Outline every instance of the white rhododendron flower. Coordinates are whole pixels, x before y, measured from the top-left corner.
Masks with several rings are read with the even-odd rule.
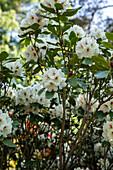
[[[27,47],[27,51],[23,54],[25,54],[25,57],[27,61],[34,60],[36,63],[39,57],[40,58],[44,59],[44,58],[46,54],[46,50],[40,48],[42,47],[39,46],[42,46],[38,43],[37,42],[36,47],[31,46],[33,45],[28,45]]]
[[[43,3],[43,5],[49,7],[50,8],[54,8],[55,10],[55,5],[56,3],[60,3],[63,7],[64,10],[68,9],[70,7],[70,3],[69,0],[44,0]]]
[[[64,74],[60,69],[58,70],[55,68],[50,68],[46,71],[45,72],[42,76],[42,83],[45,88],[47,88],[48,91],[53,91],[51,90],[57,91],[59,86],[60,90],[61,89],[66,86],[66,82],[65,84],[66,79]]]
[[[111,109],[109,100],[108,102],[103,103],[100,108],[101,111],[103,111],[103,113],[109,112]]]
[[[39,24],[39,28],[43,28],[43,26],[48,25],[49,20],[40,16],[42,13],[40,9],[36,10],[32,9],[27,15],[26,18],[23,19],[21,23],[19,31],[19,35],[22,35],[28,32],[33,31],[33,29],[29,28],[30,29],[23,30],[20,28],[24,27],[28,27],[36,23]],[[39,17],[38,15],[39,13]]]
[[[6,67],[10,69],[13,73],[19,76],[21,76],[23,69],[22,68],[22,64],[18,61],[14,62],[11,62],[7,64],[6,63]]]
[[[108,122],[104,123],[103,127],[103,131],[102,136],[103,136],[105,140],[110,142],[111,146],[113,146],[113,121],[106,121]]]
[[[15,99],[16,97],[16,89],[15,89],[11,87],[9,87],[7,91],[6,95],[12,99]]]
[[[83,57],[87,58],[91,58],[93,55],[97,55],[99,52],[99,45],[95,42],[97,41],[92,38],[88,37],[83,37],[81,41],[77,42],[76,48],[76,52],[78,56],[79,59],[82,59]]]
[[[106,38],[105,33],[103,30],[97,27],[93,27],[95,28],[92,28],[90,33],[89,36],[93,38],[97,39],[101,38],[102,40]]]
[[[60,118],[60,120],[63,116],[63,108],[62,104],[57,105],[59,106],[54,106],[55,108],[54,109],[50,109],[50,114],[51,118]]]
[[[7,137],[7,135],[9,135],[12,131],[12,121],[10,117],[9,116],[8,111],[5,110],[5,114],[0,108],[0,136]]]
[[[76,107],[78,108],[82,107],[85,111],[87,104],[88,102],[89,104],[89,94],[87,97],[87,94],[79,94],[76,100]],[[90,102],[89,110],[90,112],[94,112],[98,106],[99,105],[98,101],[96,101],[93,97]]]
[[[21,104],[19,105],[24,105],[28,106],[30,102],[31,103],[32,103],[34,98],[34,93],[33,95],[32,87],[30,86],[26,87],[24,87],[17,91],[16,104],[16,105]]]
[[[85,32],[82,27],[78,26],[79,25],[75,25],[69,29],[68,32],[68,38],[71,32],[74,32],[78,38],[80,38],[84,37],[86,33]]]

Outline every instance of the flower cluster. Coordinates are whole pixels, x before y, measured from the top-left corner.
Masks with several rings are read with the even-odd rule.
[[[11,87],[9,87],[7,91],[6,95],[12,99],[15,99],[16,97],[16,89],[15,89]]]
[[[16,104],[16,105],[21,104],[19,105],[24,105],[28,106],[30,102],[31,104],[34,98],[34,94],[32,90],[32,87],[30,86],[27,87],[24,87],[17,91]]]
[[[65,33],[68,33],[64,35],[63,38],[69,40],[69,35],[70,37],[71,32],[74,32],[78,38],[81,38],[85,36],[85,32],[82,27],[78,26],[79,25],[75,25],[69,29],[68,32]]]
[[[36,47],[31,46],[33,45],[28,45],[27,47],[27,51],[23,54],[25,54],[25,57],[27,61],[34,60],[36,63],[39,57],[40,58],[44,59],[46,52],[46,50],[41,49],[41,45],[37,43],[36,46]]]
[[[44,90],[39,96],[38,93],[43,87],[38,83],[37,83],[32,86],[25,87],[21,86],[19,90],[17,91],[16,100],[16,105],[25,105],[24,110],[26,111],[22,114],[27,114],[31,112],[35,114],[38,114],[40,111],[40,109],[31,105],[31,103],[37,103],[43,106],[44,107],[49,107],[50,105],[50,100],[46,98],[45,94],[46,92],[46,90]]]
[[[3,137],[7,137],[12,131],[12,121],[8,114],[8,111],[5,110],[5,114],[0,108],[0,136],[4,135],[3,136]]]
[[[11,62],[7,64],[6,63],[6,67],[10,69],[13,73],[19,76],[21,75],[23,70],[22,67],[21,63],[18,61],[14,62]]]
[[[103,136],[105,140],[110,142],[111,146],[113,146],[113,121],[106,121],[108,122],[104,123],[103,128],[103,132],[102,136]]]
[[[55,68],[50,68],[46,71],[45,72],[42,76],[42,83],[45,88],[47,88],[48,91],[53,91],[51,90],[57,91],[59,86],[59,89],[61,89],[66,86],[66,82],[65,84],[66,79],[64,74],[60,69],[58,70]]]
[[[111,100],[106,102],[101,105],[100,110],[104,112],[103,113],[109,112],[110,110],[113,111],[113,99],[111,99]]]
[[[32,9],[27,15],[25,19],[22,20],[19,31],[19,35],[25,34],[26,33],[30,31],[32,31],[34,30],[30,28],[28,29],[23,31],[21,28],[24,27],[30,27],[31,25],[36,23],[39,24],[39,28],[43,28],[43,26],[48,25],[49,20],[40,16],[42,13],[40,9],[36,10]]]
[[[96,41],[96,40],[90,37],[83,37],[81,41],[77,42],[76,48],[76,52],[78,56],[79,59],[82,59],[83,57],[90,58],[94,55],[97,55],[99,52],[99,46]]]
[[[97,27],[94,27],[91,31],[89,35],[91,37],[97,39],[101,38],[103,40],[106,38],[105,33],[103,30]]]
[[[60,3],[63,7],[64,10],[68,9],[70,7],[70,3],[69,0],[44,0],[43,2],[43,6],[44,5],[50,8],[54,8],[55,10],[55,5],[56,3]]]
[[[50,117],[53,118],[60,118],[60,120],[63,116],[63,107],[60,103],[57,107],[56,105],[54,109],[50,109]]]
[[[89,99],[89,95],[86,94],[82,95],[84,94],[79,94],[76,100],[76,107],[78,108],[82,107],[83,110],[85,110],[87,105],[88,102],[89,104],[89,100],[90,101],[90,105],[87,107],[89,107],[89,111],[92,112],[94,112],[98,106],[99,102],[98,104],[98,100],[97,102],[93,97],[91,100],[91,102]]]

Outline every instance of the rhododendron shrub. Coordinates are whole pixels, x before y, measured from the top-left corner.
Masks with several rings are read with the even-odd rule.
[[[31,10],[21,22],[19,31],[20,43],[24,44],[26,48],[25,54],[17,58],[9,58],[7,52],[3,51],[0,55],[0,142],[0,169],[6,169],[13,166],[11,162],[15,165],[16,169],[58,169],[63,170],[84,169],[88,170],[105,169],[113,169],[113,164],[112,160],[113,156],[113,45],[109,42],[113,40],[113,33],[105,33],[102,29],[95,27],[88,32],[84,31],[83,28],[70,22],[69,18],[77,13],[82,8],[72,9],[68,0],[44,0],[36,10]]]

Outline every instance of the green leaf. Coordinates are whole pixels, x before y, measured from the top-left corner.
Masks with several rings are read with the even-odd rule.
[[[0,61],[1,61],[5,60],[8,56],[9,55],[6,51],[2,51],[4,52],[0,53]]]
[[[108,71],[99,71],[97,72],[93,75],[97,78],[107,78],[107,76],[108,76],[110,72]]]
[[[98,111],[95,116],[97,118],[102,118],[106,117],[106,114],[101,111]]]
[[[34,30],[38,30],[39,28],[39,24],[35,23],[31,25],[30,28],[32,28]]]
[[[68,79],[68,82],[71,86],[76,87],[77,86],[77,82],[76,78],[72,78],[74,79]]]
[[[61,16],[60,19],[62,23],[67,23],[68,22],[68,18],[65,16]]]
[[[69,36],[70,41],[72,38],[76,37],[76,35],[72,30]]]
[[[113,41],[113,33],[105,33],[107,39],[111,41]]]
[[[79,85],[80,86],[83,88],[87,88],[87,84],[85,84],[85,83],[81,81],[77,81],[77,82]]]
[[[64,26],[64,28],[62,30],[63,33],[69,29],[70,29],[71,25],[66,25],[68,26]]]
[[[38,95],[40,95],[44,92],[45,88],[42,88],[38,93]]]
[[[66,16],[71,16],[75,15],[78,11],[79,10],[83,7],[80,7],[76,9],[68,9],[61,15]]]
[[[91,65],[93,62],[91,58],[85,58],[83,62],[85,65]]]
[[[30,44],[31,38],[29,37],[28,36],[25,40],[25,44],[26,46]]]
[[[45,95],[47,99],[50,99],[54,96],[55,92],[53,91],[50,92],[48,91],[47,90]]]
[[[13,125],[15,126],[19,126],[21,124],[17,121],[13,121]]]
[[[53,33],[53,34],[57,35],[57,33],[54,27],[55,26],[53,26],[49,24],[47,28],[49,28],[47,29]]]
[[[3,142],[3,144],[9,147],[14,147],[14,148],[18,146],[12,142],[13,141],[9,139],[5,139]]]
[[[39,104],[37,103],[30,103],[30,105],[36,108],[39,108]]]
[[[40,4],[42,8],[51,13],[55,13],[55,10],[52,8],[51,8],[44,6],[42,3]]]
[[[102,147],[104,147],[108,146],[109,142],[107,141],[103,141],[102,143]]]
[[[104,55],[99,54],[98,56],[92,56],[92,60],[95,62],[96,66],[100,68],[100,70],[104,69],[109,69],[109,64],[105,59],[103,56]],[[102,68],[103,69],[101,69],[101,68]]]
[[[102,43],[104,47],[108,48],[113,49],[113,45],[111,43],[107,42],[100,42]]]
[[[78,64],[79,59],[78,61],[78,58],[77,54],[73,54],[73,58],[70,60],[70,64],[74,66],[77,62]]]
[[[33,72],[33,75],[38,73],[40,70],[40,66],[39,66],[35,68]]]
[[[63,68],[62,71],[63,72],[68,75],[69,73],[69,72],[67,68]]]
[[[56,3],[55,6],[57,10],[62,10],[63,8],[63,7],[60,3]]]

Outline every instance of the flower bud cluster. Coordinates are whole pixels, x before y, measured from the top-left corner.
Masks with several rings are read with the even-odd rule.
[[[0,136],[7,137],[12,131],[12,121],[8,114],[8,112],[9,111],[5,110],[5,114],[0,108]]]

